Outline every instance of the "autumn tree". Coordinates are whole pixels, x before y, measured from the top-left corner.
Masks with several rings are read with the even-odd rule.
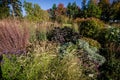
[[[58,4],[56,12],[57,15],[65,15],[66,11],[66,7],[65,9],[64,4],[60,3],[61,4]]]

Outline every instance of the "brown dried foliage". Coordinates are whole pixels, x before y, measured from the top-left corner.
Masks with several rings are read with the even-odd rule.
[[[29,33],[27,27],[22,27],[22,23],[21,25],[20,21],[14,20],[4,20],[0,21],[0,54],[7,53],[16,53],[14,54],[19,53],[24,53],[22,52],[26,51],[26,47],[27,47],[29,40],[28,42],[29,38]]]

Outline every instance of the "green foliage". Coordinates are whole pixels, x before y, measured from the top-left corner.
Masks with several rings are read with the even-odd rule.
[[[48,11],[48,12],[50,15],[51,20],[55,21],[56,19],[56,13],[55,12],[57,8],[56,4],[53,4],[52,8],[49,10]]]
[[[80,41],[79,39],[77,44],[79,48],[81,48],[86,52],[87,52],[88,57],[91,61],[92,60],[99,65],[101,65],[105,62],[105,58],[97,53],[98,51],[98,49],[96,47],[90,46],[88,42],[84,42],[86,41],[80,39]]]
[[[72,23],[72,27],[75,32],[79,33],[79,25],[76,23]]]
[[[97,19],[93,18],[89,18],[89,19],[84,20],[80,22],[79,31],[80,34],[86,37],[95,38],[97,38],[101,29],[104,27],[104,23],[101,21]]]
[[[11,12],[13,17],[22,17],[22,2],[19,0],[10,0],[10,4],[12,8]]]
[[[29,25],[27,25],[29,28],[30,37],[29,40],[31,43],[36,41],[37,39],[36,35],[36,31],[35,24],[27,22]]]
[[[110,80],[116,80],[120,78],[120,73],[119,75],[120,71],[120,66],[119,62],[120,64],[120,58],[119,60],[120,54],[119,55],[120,51],[120,43],[119,45],[120,41],[120,28],[112,27],[108,27],[108,28],[101,30],[101,32],[98,41],[99,39],[99,41],[102,45],[104,47],[101,51],[101,54],[106,57],[106,61],[105,64],[100,67],[101,76],[100,74],[101,79],[98,78],[98,80],[102,80],[100,79],[107,80],[105,79]]]
[[[99,70],[100,70],[101,74],[101,76],[100,74],[101,79],[98,78],[98,80],[102,80],[100,79],[105,80],[107,80],[105,79],[110,80],[118,80],[120,77],[120,73],[119,75],[120,71],[120,57],[119,59],[120,55],[119,52],[120,54],[120,47],[119,43],[113,42],[110,43],[110,42],[106,45],[105,49],[102,50],[102,55],[106,57],[106,61],[105,64],[102,65]]]
[[[85,80],[95,80],[99,72],[98,71],[98,67],[104,63],[105,62],[105,58],[101,56],[96,52],[98,50],[95,48],[94,47],[94,50],[92,46],[88,46],[90,45],[86,42],[82,40],[78,40],[78,43],[76,45],[70,42],[69,43],[65,43],[65,44],[60,46],[59,53],[59,57],[60,55],[61,59],[65,56],[69,54],[71,51],[74,55],[78,55],[77,56],[82,63],[81,62],[82,67],[81,65],[82,69],[81,67],[82,71],[82,75],[80,79]],[[95,49],[97,50],[95,52]]]
[[[113,20],[120,20],[120,15],[119,17],[120,9],[120,2],[113,2],[112,6],[111,4],[111,8],[110,11],[111,9],[111,14],[110,18]]]
[[[23,67],[19,59],[20,58],[16,58],[19,56],[15,57],[17,56],[13,54],[14,55],[4,55],[3,53],[3,60],[1,66],[2,72],[2,76],[3,80],[5,79],[6,80],[16,80],[14,79],[21,80],[26,80],[26,76],[23,70]]]
[[[57,16],[56,15],[56,20],[58,23],[62,23],[62,24],[66,23],[70,23],[71,22],[68,17],[61,15]]]
[[[68,4],[66,9],[68,10],[66,12],[68,17],[71,18],[73,18],[76,19],[74,18],[79,17],[80,11],[80,10],[79,6],[77,6],[76,2],[71,3],[73,4],[69,3]]]
[[[27,14],[26,17],[28,20],[37,22],[48,21],[49,20],[49,16],[47,12],[47,11],[42,10],[38,4],[34,4],[34,6],[32,3],[28,2],[24,2],[24,6]]]
[[[77,57],[75,55],[74,56],[70,50],[70,53],[66,55],[61,59],[62,58],[56,55],[56,45],[55,48],[52,48],[53,46],[53,43],[52,46],[47,46],[48,44],[47,42],[45,45],[39,46],[41,45],[36,45],[36,47],[32,53],[28,53],[25,55],[7,55],[3,55],[3,61],[1,65],[2,73],[3,71],[2,77],[3,75],[3,80],[5,79],[10,80],[8,79],[15,80],[13,79],[22,80],[54,80],[52,79],[61,80],[74,80],[72,79],[78,80],[80,79],[82,72],[81,65],[78,61]]]
[[[118,42],[119,41],[120,43],[120,37],[119,39],[120,35],[120,28],[116,28],[112,27],[114,28],[109,28],[106,33],[105,38],[109,41]]]
[[[68,53],[70,54],[66,54],[63,58],[62,56],[62,59],[59,57],[53,59],[49,67],[50,69],[51,74],[50,72],[48,75],[49,78],[47,79],[52,80],[54,79],[59,80],[75,80],[73,79],[77,80],[81,79],[82,72],[81,65],[82,64],[78,63],[77,57],[72,54],[72,52]]]
[[[1,20],[3,18],[9,17],[11,15],[14,17],[22,17],[22,4],[20,0],[0,0],[0,16]]]
[[[101,48],[101,44],[97,41],[93,39],[84,37],[80,39],[84,40],[90,44],[88,45],[98,48],[96,49],[100,49]]]
[[[87,10],[86,1],[88,0],[82,0],[82,8],[81,17],[82,17],[86,18],[87,16]]]
[[[99,7],[102,11],[100,20],[101,19],[105,21],[109,21],[110,17],[110,0],[100,0],[98,4]]]
[[[10,4],[5,0],[0,0],[0,19],[2,19],[8,17],[10,15],[9,12],[9,8],[8,4]]]
[[[103,79],[101,80],[107,80],[105,79],[110,80],[118,80],[120,77],[120,73],[119,75],[120,71],[120,62],[117,58],[116,60],[113,56],[113,58],[108,60],[100,69],[102,73],[101,72],[101,76],[97,79],[99,80]]]
[[[93,0],[91,0],[88,2],[87,9],[87,17],[91,17],[100,18],[101,14],[101,9],[96,5],[98,4],[95,4]]]
[[[100,42],[103,42],[101,40],[103,40],[104,41],[104,43],[107,43],[107,42],[118,42],[119,43],[120,42],[120,28],[117,28],[117,27],[110,27],[110,28],[102,29],[99,36],[100,39],[98,39]],[[100,40],[100,39],[102,39]]]

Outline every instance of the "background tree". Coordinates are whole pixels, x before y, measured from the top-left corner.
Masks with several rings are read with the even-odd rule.
[[[73,2],[72,7],[72,15],[74,19],[77,17],[79,17],[80,13],[80,7],[76,5],[76,2]]]
[[[49,15],[48,15],[47,11],[42,10],[38,4],[34,4],[34,6],[32,3],[28,2],[24,2],[24,6],[26,13],[26,18],[32,21],[40,22],[45,21],[47,21],[49,19]]]
[[[101,10],[97,5],[97,1],[95,0],[91,0],[88,2],[87,9],[87,17],[93,17],[100,18],[101,14]]]
[[[86,1],[88,0],[82,0],[82,8],[81,17],[82,17],[86,18],[87,16],[87,8]]]
[[[24,6],[26,13],[26,17],[31,20],[33,18],[31,17],[35,15],[33,15],[33,10],[32,3],[28,2],[24,2]]]
[[[9,5],[8,0],[0,0],[0,19],[8,17],[10,15],[9,12]]]
[[[66,12],[68,17],[71,18],[75,19],[75,18],[80,16],[80,11],[81,11],[79,6],[77,6],[76,2],[71,3],[73,4],[69,3],[68,3],[67,7],[67,11]]]
[[[69,2],[66,9],[66,14],[70,19],[72,16],[72,11],[71,6],[72,6],[70,2]]]
[[[50,17],[54,22],[56,19],[56,12],[57,8],[56,4],[53,4],[52,8],[48,10],[48,12],[50,16]]]
[[[59,3],[56,10],[56,14],[59,15],[65,15],[66,13],[66,7],[65,9],[64,4],[60,3],[60,5]]]
[[[111,20],[114,20],[112,21],[116,20],[120,20],[120,1],[117,1],[117,0],[113,2],[111,6],[111,11],[110,9],[111,15],[110,16]]]
[[[102,11],[101,15],[101,19],[105,21],[109,21],[110,17],[110,0],[100,0],[98,4],[99,4],[99,6]]]
[[[11,13],[12,11],[12,16],[17,17],[22,17],[22,4],[20,0],[10,0],[10,4],[12,8]]]

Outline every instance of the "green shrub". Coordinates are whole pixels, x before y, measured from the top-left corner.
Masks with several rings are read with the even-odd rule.
[[[74,27],[72,27],[75,32],[79,33],[79,27],[77,23],[73,23],[72,26]]]
[[[103,40],[103,43],[114,42],[118,42],[119,44],[120,40],[120,28],[115,27],[112,27],[108,28],[102,29],[99,35],[98,39],[101,43]]]
[[[15,57],[17,56],[13,54],[14,55],[10,54],[8,55],[3,55],[3,59],[1,64],[2,76],[3,80],[16,80],[14,79],[21,80],[26,80],[26,73],[24,73],[23,66],[20,61],[19,58]]]
[[[105,64],[102,65],[99,70],[100,70],[101,74],[101,76],[100,74],[101,79],[98,78],[98,80],[118,80],[120,77],[120,73],[119,75],[120,71],[120,66],[119,62],[120,64],[120,58],[119,60],[120,54],[119,55],[120,51],[120,28],[114,27],[109,27],[104,29],[103,29],[100,34],[99,39],[98,39],[101,44],[102,42],[102,47],[103,45],[104,49],[102,49],[101,53],[106,59],[106,60]]]
[[[67,80],[80,80],[80,79],[82,72],[80,61],[78,63],[78,59],[77,56],[73,55],[73,54],[71,51],[70,53],[66,55],[61,59],[61,57],[57,56],[57,46],[49,45],[47,44],[49,43],[41,43],[41,45],[36,45],[36,47],[32,53],[28,53],[25,55],[3,55],[3,61],[1,65],[2,73],[3,80],[35,80]]]
[[[71,24],[72,20],[65,16],[61,15],[60,15],[56,17],[56,21],[59,23],[66,24]]]
[[[116,80],[120,79],[120,73],[119,75],[120,71],[120,47],[119,43],[111,42],[113,43],[108,43],[105,48],[106,53],[101,54],[106,57],[106,61],[99,69],[99,70],[101,73],[100,77],[97,78],[99,79],[97,80],[101,80],[102,79],[103,80]],[[100,79],[99,78],[102,78]]]
[[[102,48],[101,47],[101,44],[97,41],[93,39],[84,37],[82,38],[81,39],[89,43],[89,45],[97,48],[98,49]]]
[[[104,27],[104,23],[101,21],[97,19],[93,18],[90,18],[86,19],[80,22],[79,31],[80,34],[86,37],[94,38],[98,37],[100,30]]]
[[[82,63],[81,62],[82,75],[80,79],[85,80],[95,80],[97,77],[99,73],[98,68],[98,67],[104,63],[105,62],[105,58],[100,55],[97,53],[97,49],[95,48],[94,50],[92,46],[88,46],[90,45],[86,42],[82,40],[78,40],[78,41],[77,45],[74,44],[70,42],[69,43],[65,43],[63,46],[62,44],[59,50],[59,52],[61,59],[65,56],[69,54],[71,52],[73,53],[71,54],[77,55],[77,56]]]
[[[89,59],[93,61],[99,65],[101,65],[105,62],[105,58],[99,54],[98,53],[98,49],[95,47],[89,45],[89,43],[83,40],[79,39],[77,43],[78,47],[79,48],[84,50],[87,54]]]
[[[41,42],[40,45],[35,45],[35,46],[34,50],[30,53],[29,52],[25,55],[21,55],[9,54],[11,55],[4,54],[3,57],[3,61],[1,65],[2,73],[3,80],[16,80],[14,79],[21,80],[58,80],[84,80],[90,79],[91,80],[95,80],[98,74],[98,71],[96,67],[96,63],[93,62],[95,61],[93,60],[97,60],[89,57],[91,52],[91,54],[95,54],[95,53],[91,51],[90,52],[86,50],[85,46],[86,46],[83,41],[81,41],[77,43],[79,44],[77,45],[76,45],[70,42],[60,46],[56,45],[55,45],[52,43],[45,42]],[[103,58],[99,56],[102,60],[103,59]],[[63,55],[61,57],[61,54],[65,54]],[[63,51],[58,51],[58,50],[62,50]],[[103,60],[98,61],[100,62]],[[88,43],[87,45],[89,45]],[[99,55],[98,53],[97,55]],[[91,61],[92,60],[94,61]]]
[[[48,75],[48,79],[46,80],[56,80],[54,79],[59,80],[80,80],[82,76],[81,77],[82,73],[82,69],[80,68],[82,68],[80,63],[82,62],[80,60],[78,63],[78,59],[77,56],[75,56],[71,51],[70,53],[65,55],[61,58],[62,57],[57,57],[52,60],[50,65],[49,68],[50,71],[45,75]]]

